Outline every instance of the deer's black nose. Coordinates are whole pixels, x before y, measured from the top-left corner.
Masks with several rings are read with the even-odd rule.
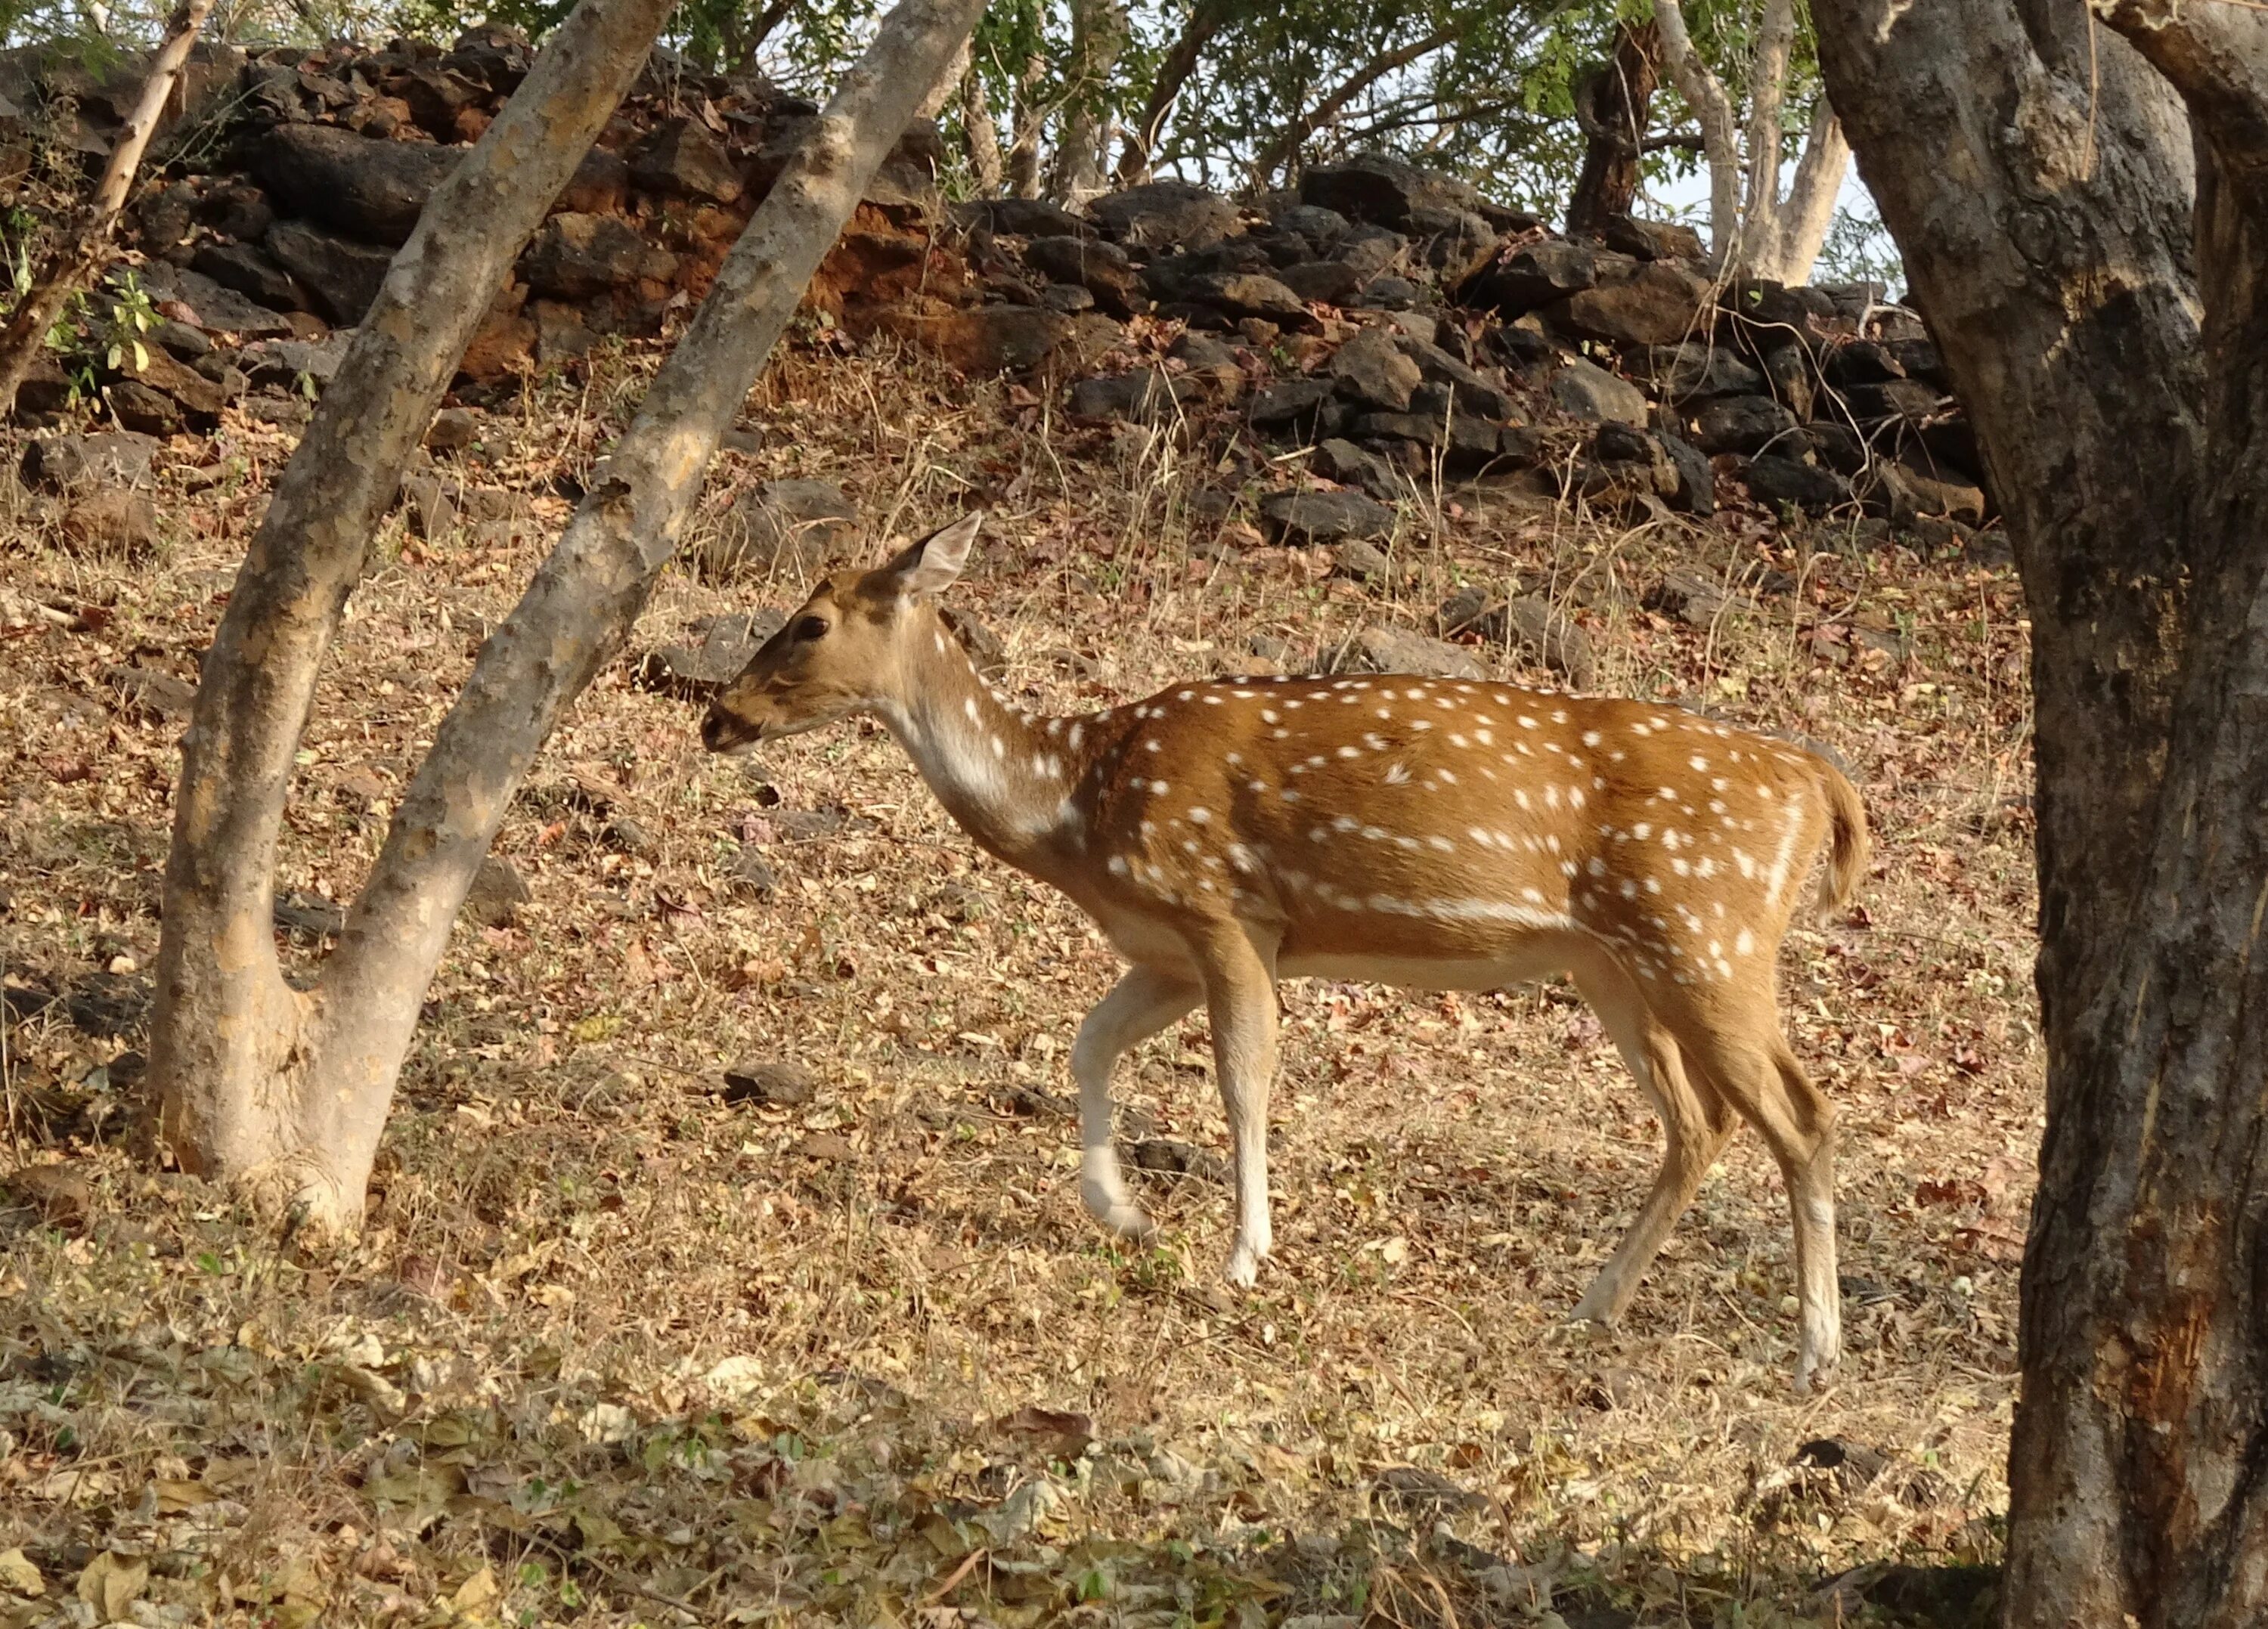
[[[712,710],[705,717],[701,728],[701,735],[705,748],[711,752],[721,751],[727,743],[726,735],[727,721],[724,714]]]

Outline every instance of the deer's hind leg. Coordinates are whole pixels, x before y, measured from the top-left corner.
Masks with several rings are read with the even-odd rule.
[[[1124,1183],[1113,1141],[1113,1104],[1109,1084],[1116,1062],[1123,1052],[1176,1021],[1196,1006],[1204,992],[1195,979],[1139,964],[1130,968],[1083,1021],[1071,1050],[1071,1068],[1079,1091],[1082,1142],[1080,1190],[1084,1204],[1103,1226],[1120,1236],[1142,1238],[1153,1227]]]
[[[1611,1325],[1627,1310],[1641,1280],[1735,1129],[1736,1123],[1723,1098],[1705,1078],[1687,1070],[1678,1041],[1647,1004],[1636,984],[1618,965],[1603,960],[1573,969],[1574,983],[1593,1008],[1663,1124],[1666,1146],[1663,1163],[1649,1193],[1620,1243],[1572,1314],[1572,1318]]]

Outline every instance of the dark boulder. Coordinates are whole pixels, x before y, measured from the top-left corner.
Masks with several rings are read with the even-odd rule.
[[[413,143],[373,140],[331,125],[289,124],[267,130],[252,149],[252,168],[262,185],[295,213],[308,216],[337,231],[369,242],[398,246],[407,240],[433,188],[453,171],[465,150]]]
[[[1492,203],[1464,181],[1388,157],[1367,154],[1341,164],[1307,170],[1300,178],[1300,196],[1301,203],[1333,210],[1344,217],[1413,233],[1440,231],[1449,217],[1472,216],[1491,233],[1523,230],[1535,224],[1534,217]]]
[[[682,115],[663,122],[641,139],[627,159],[630,180],[647,191],[731,204],[743,191],[741,178],[718,140],[698,120]]]
[[[1147,312],[1150,303],[1142,277],[1123,249],[1113,242],[1068,236],[1052,236],[1033,240],[1023,256],[1027,266],[1054,282],[1081,286],[1101,309],[1123,320]]]
[[[676,270],[676,258],[647,244],[629,223],[617,217],[561,214],[546,220],[521,257],[520,269],[533,291],[572,301],[635,284],[642,276],[666,281]]]
[[[271,226],[263,243],[269,255],[312,293],[316,308],[328,320],[343,327],[358,324],[375,299],[391,266],[393,251],[327,232],[298,220],[284,220]]]
[[[1463,303],[1515,318],[1594,286],[1599,280],[1600,253],[1587,245],[1557,240],[1546,240],[1521,247],[1507,258],[1488,263],[1466,280],[1458,293]]]
[[[1770,507],[1791,506],[1809,512],[1822,512],[1852,501],[1851,482],[1830,471],[1788,457],[1766,454],[1751,460],[1741,475],[1754,498]]]
[[[304,310],[309,303],[305,292],[284,269],[258,247],[241,244],[209,243],[198,248],[191,267],[217,284],[276,311]]]
[[[1764,396],[1742,396],[1716,399],[1705,404],[1697,415],[1695,441],[1703,452],[1712,454],[1728,453],[1759,454],[1785,438],[1791,439],[1797,424],[1793,416],[1778,402]]]
[[[1238,210],[1226,200],[1189,182],[1162,180],[1095,199],[1088,211],[1104,234],[1116,241],[1136,247],[1201,248],[1241,231]]]
[[[1395,520],[1394,510],[1354,492],[1282,492],[1263,499],[1259,508],[1263,525],[1276,540],[1298,545],[1336,543],[1353,539],[1373,541],[1390,534]]]
[[[1566,327],[1579,335],[1625,346],[1671,345],[1705,329],[1713,289],[1707,279],[1674,262],[1653,262],[1639,265],[1632,274],[1610,280],[1602,277],[1594,286],[1576,291],[1561,308]]]

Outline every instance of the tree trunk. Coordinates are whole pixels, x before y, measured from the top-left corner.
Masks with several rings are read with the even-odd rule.
[[[1165,122],[1183,85],[1202,59],[1204,49],[1229,21],[1233,0],[1198,0],[1174,44],[1163,59],[1134,127],[1125,131],[1116,180],[1123,187],[1143,183],[1151,179],[1151,163]]]
[[[1383,78],[1453,43],[1463,29],[1459,24],[1443,26],[1400,48],[1376,55],[1349,76],[1310,111],[1293,119],[1279,131],[1254,164],[1254,175],[1263,182],[1295,164],[1307,140],[1331,123],[1366,91]]]
[[[169,1131],[195,1168],[291,1198],[328,1231],[355,1227],[401,1063],[460,903],[526,769],[563,710],[625,637],[673,548],[720,438],[879,166],[976,19],[983,0],[907,0],[889,15],[724,262],[710,294],[519,606],[490,638],[401,804],[318,991],[301,997],[277,977],[269,918],[276,822],[310,690],[303,684],[277,706],[272,669],[312,674],[313,663],[247,646],[294,613],[328,635],[353,572],[282,588],[248,569],[210,657],[193,733],[225,736],[245,773],[211,772],[212,747],[193,748],[169,872],[153,1069],[160,1071]],[[450,228],[475,155],[430,204],[403,261]],[[617,93],[643,59],[643,45],[593,59]],[[526,189],[538,217],[583,151],[577,143],[552,159],[563,172]],[[316,521],[280,491],[261,535],[275,531],[279,509],[304,529]],[[331,390],[345,391],[363,351],[359,342]],[[585,143],[614,104],[611,95],[581,127]],[[369,323],[392,321],[384,293]],[[238,623],[239,601],[265,602]]]
[[[1771,232],[1749,259],[1751,275],[1793,285],[1809,281],[1830,226],[1850,157],[1849,144],[1838,116],[1822,98],[1816,109],[1795,174],[1786,196],[1777,206]]]
[[[2032,614],[2042,947],[2037,974],[2048,1059],[2046,1137],[2024,1272],[2005,1620],[2010,1625],[2235,1629],[2268,1614],[2268,1123],[2262,1058],[2268,1058],[2268,18],[2245,8],[2104,3],[2097,14],[2014,0],[1814,0],[1827,82],[1977,432],[2010,524]]]
[[[1049,190],[1057,202],[1074,208],[1107,190],[1104,177],[1114,77],[1128,36],[1128,24],[1122,0],[1071,0],[1072,32],[1068,87]]]
[[[267,1170],[322,1212],[349,1214],[360,1207],[359,1174],[329,1161],[327,1140],[301,1122],[331,1100],[276,1088],[287,1073],[305,1080],[304,1029],[323,1004],[284,984],[272,943],[273,873],[276,834],[320,666],[377,527],[465,347],[522,247],[643,64],[671,0],[586,0],[546,45],[529,77],[473,151],[436,191],[388,276],[280,482],[244,563],[210,652],[184,748],[166,887],[150,1066],[166,1135],[188,1168],[233,1178]]]
[[[1016,84],[1013,105],[1014,133],[1005,167],[1006,195],[1020,198],[1036,198],[1039,195],[1040,158],[1046,114],[1038,96],[1046,71],[1045,59],[1036,55],[1027,58]]]
[[[1654,22],[1618,24],[1612,56],[1576,87],[1576,117],[1587,139],[1581,169],[1571,198],[1566,227],[1571,235],[1597,232],[1610,220],[1631,215],[1641,180],[1641,161],[1660,67],[1660,37]]]
[[[1675,85],[1695,115],[1701,131],[1705,165],[1710,182],[1710,257],[1715,267],[1730,270],[1738,267],[1741,247],[1741,156],[1739,134],[1731,101],[1720,80],[1700,57],[1691,40],[1679,0],[1654,0],[1654,16],[1659,30],[1662,61]]]
[[[980,197],[998,197],[1003,188],[1005,171],[997,124],[989,107],[984,83],[979,69],[972,62],[961,81],[960,113],[966,158]]]
[[[135,107],[121,129],[105,170],[85,212],[65,233],[65,243],[45,265],[0,334],[0,421],[12,414],[17,394],[71,297],[100,270],[136,173],[180,74],[212,8],[215,0],[183,0],[173,14]]]

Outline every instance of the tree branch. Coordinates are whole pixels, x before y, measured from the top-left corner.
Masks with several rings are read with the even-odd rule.
[[[1123,144],[1115,179],[1123,187],[1147,179],[1152,152],[1166,120],[1189,77],[1194,72],[1206,48],[1230,19],[1233,0],[1199,0],[1174,45],[1162,62],[1145,102],[1134,124],[1124,132]]]
[[[1308,137],[1334,120],[1367,88],[1389,74],[1410,65],[1453,42],[1462,31],[1461,26],[1446,25],[1400,48],[1379,55],[1348,77],[1309,113],[1290,122],[1254,163],[1255,174],[1265,179],[1288,165]]]
[[[2268,219],[2268,11],[2191,0],[2091,0],[2090,10],[2126,40],[2180,96],[2222,166],[2222,181],[2247,199],[2249,208]]]
[[[1698,120],[1711,183],[1711,261],[1720,269],[1736,265],[1740,235],[1740,148],[1734,111],[1724,85],[1697,55],[1679,0],[1654,0],[1654,14],[1660,30],[1663,61],[1681,94]]]

